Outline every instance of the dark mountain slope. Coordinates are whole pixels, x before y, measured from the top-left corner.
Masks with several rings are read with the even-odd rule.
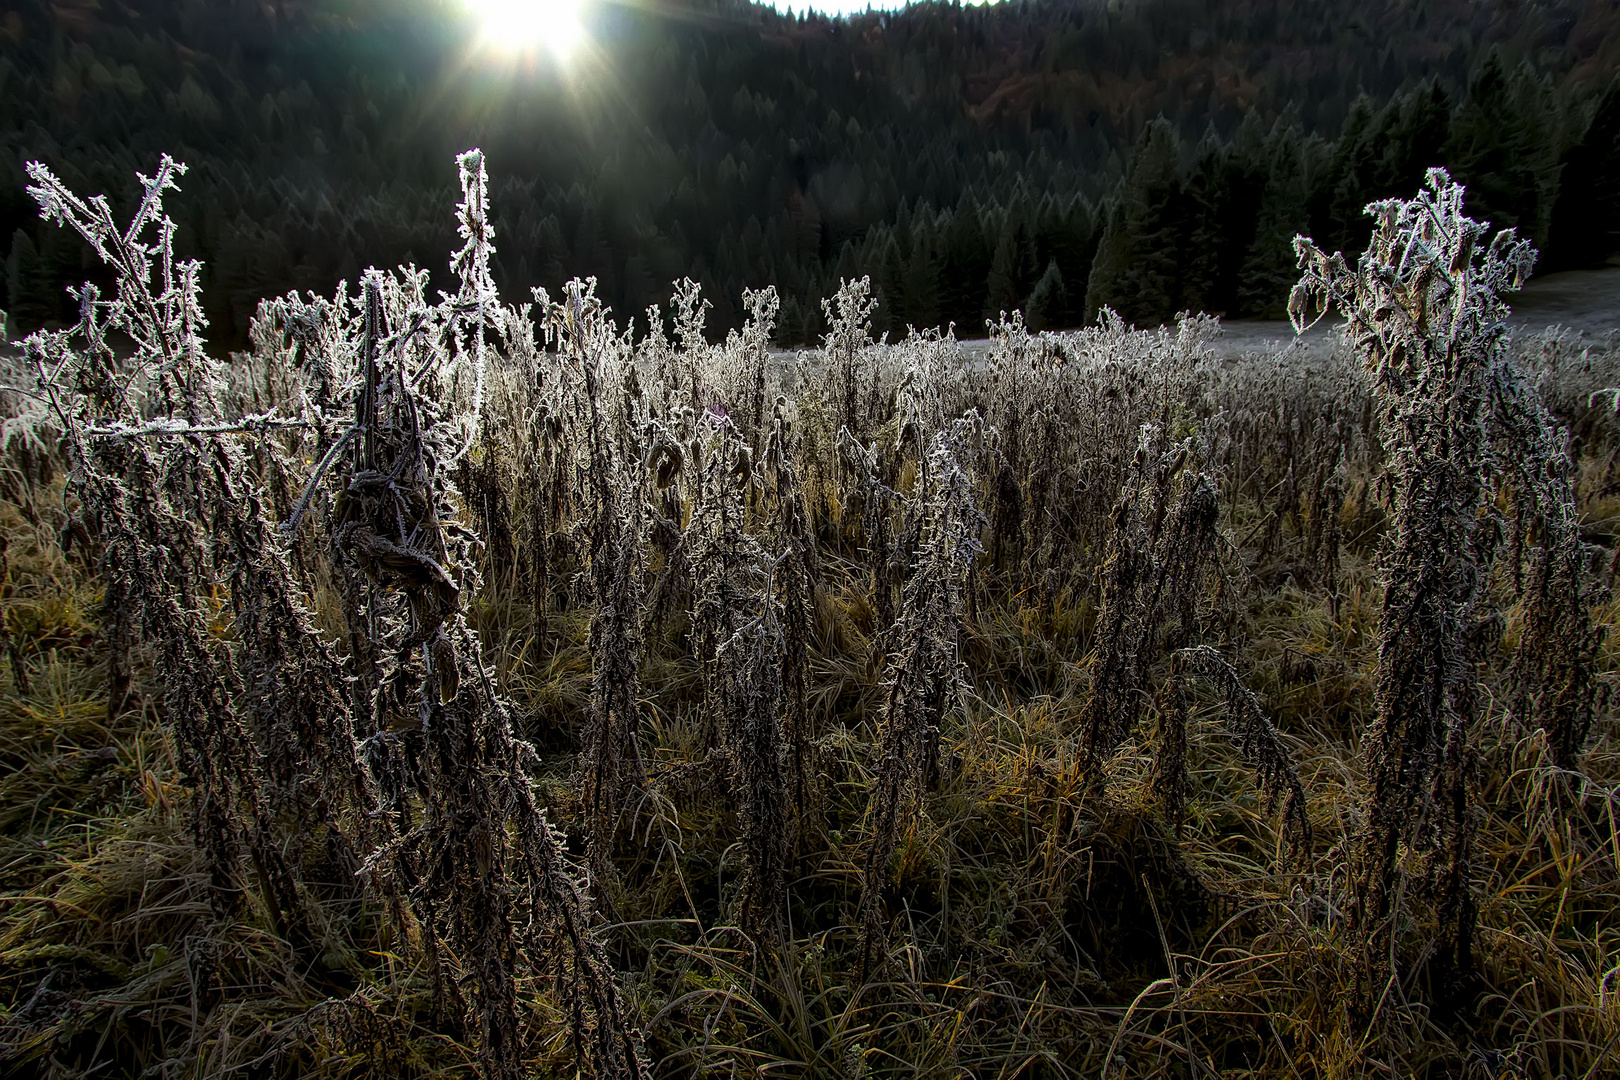
[[[1161,218],[1153,242],[1184,280],[1156,280],[1130,316],[1146,322],[1180,303],[1234,312],[1266,310],[1292,223],[1353,243],[1366,197],[1414,188],[1425,165],[1451,163],[1481,196],[1481,209],[1552,244],[1553,265],[1600,263],[1612,248],[1616,129],[1600,103],[1620,57],[1620,3],[1386,0],[1370,4],[1182,1],[1006,3],[978,9],[929,4],[849,20],[799,19],[740,3],[599,4],[589,15],[594,48],[565,67],[543,53],[520,63],[475,49],[476,32],[458,1],[22,0],[0,19],[0,244],[13,331],[71,315],[62,288],[90,271],[76,243],[37,222],[24,193],[23,161],[42,158],[77,188],[128,198],[134,174],[168,151],[193,166],[175,206],[189,252],[207,260],[207,301],[217,340],[241,342],[256,298],[292,287],[326,289],[367,265],[413,259],[437,271],[451,247],[452,153],[475,143],[491,155],[501,285],[509,295],[590,273],[622,316],[667,297],[671,279],[690,274],[716,299],[714,327],[736,324],[742,287],[774,282],[784,294],[784,336],[802,338],[819,332],[819,302],[841,274],[873,273],[889,324],[952,320],[974,333],[986,313],[1014,306],[1053,326],[1140,291],[1092,272],[1119,263],[1134,204]],[[1160,155],[1161,185],[1145,194],[1118,186],[1153,168],[1128,166],[1136,146]]]

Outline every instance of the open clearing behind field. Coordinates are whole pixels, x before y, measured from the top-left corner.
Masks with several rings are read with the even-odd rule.
[[[1510,298],[1512,313],[1510,323],[1516,336],[1539,333],[1553,325],[1593,339],[1620,330],[1620,267],[1608,267],[1600,270],[1562,272],[1532,279],[1523,291]],[[1215,353],[1229,358],[1273,352],[1294,346],[1306,356],[1320,358],[1331,349],[1332,331],[1340,325],[1340,319],[1325,319],[1299,336],[1287,321],[1242,319],[1222,322],[1220,335],[1211,346]],[[962,353],[973,361],[982,361],[992,344],[988,337],[960,341]],[[782,352],[784,357],[813,349]]]

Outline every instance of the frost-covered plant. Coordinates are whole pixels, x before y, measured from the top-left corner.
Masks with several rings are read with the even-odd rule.
[[[44,213],[81,231],[116,273],[119,291],[111,301],[86,286],[75,328],[32,336],[23,346],[69,451],[81,530],[101,545],[101,569],[156,655],[184,772],[196,794],[194,823],[224,907],[255,882],[274,921],[296,943],[305,942],[306,884],[288,850],[353,874],[362,857],[411,938],[419,932],[451,1017],[461,1006],[464,973],[487,1072],[518,1076],[526,1038],[515,981],[548,970],[560,981],[584,1065],[605,1076],[644,1076],[640,1043],[592,929],[593,915],[531,788],[534,751],[516,738],[462,607],[476,586],[477,537],[460,523],[451,472],[468,451],[484,401],[487,334],[509,320],[490,289],[482,155],[462,155],[460,293],[429,304],[422,273],[366,274],[358,304],[289,298],[262,308],[254,337],[273,410],[242,414],[260,391],[233,379],[202,347],[197,264],[176,263],[162,198],[182,169],[165,158],[128,229],[115,228],[105,199],[79,200],[40,165],[30,168]],[[304,535],[324,535],[354,575],[348,664],[315,632],[297,546]],[[263,477],[285,479],[291,466],[268,442],[279,437],[318,454],[280,530]],[[373,790],[386,793],[390,815],[375,815]],[[134,344],[125,354],[107,344],[113,330]],[[216,596],[231,616],[219,629]]]
[[[749,316],[735,346],[746,383],[737,399],[747,401],[743,422],[753,441],[752,449],[757,456],[763,448],[761,442],[770,427],[767,416],[768,396],[777,381],[770,370],[772,364],[771,345],[781,301],[774,285],[760,290],[745,290],[744,304]]]
[[[1555,763],[1564,770],[1578,771],[1591,730],[1609,696],[1598,678],[1598,661],[1606,630],[1595,621],[1593,611],[1607,599],[1608,588],[1589,570],[1592,560],[1570,500],[1545,510],[1525,528],[1534,547],[1530,552],[1531,566],[1521,579],[1523,620],[1513,673],[1521,720],[1538,725],[1548,736]],[[1567,476],[1553,479],[1561,487],[1569,484]]]
[[[1605,554],[1584,539],[1568,431],[1548,412],[1537,389],[1520,373],[1509,368],[1495,386],[1498,438],[1508,450],[1502,454],[1512,505],[1510,544],[1522,615],[1521,631],[1512,671],[1519,720],[1540,727],[1547,735],[1556,765],[1572,773],[1578,770],[1590,733],[1607,700],[1606,686],[1599,682],[1599,655],[1606,635],[1594,614],[1609,599],[1612,574],[1606,579],[1591,572],[1595,558]]]
[[[675,284],[671,301],[673,326],[678,349],[668,355],[673,367],[664,379],[685,393],[687,402],[694,408],[703,409],[720,404],[713,399],[713,388],[705,385],[703,379],[709,365],[711,349],[705,335],[707,315],[713,304],[701,295],[701,285],[690,278],[683,278]],[[657,323],[661,327],[661,318]]]
[[[693,649],[705,673],[705,696],[710,705],[705,720],[706,741],[712,744],[725,734],[722,716],[724,701],[721,684],[725,676],[719,667],[722,646],[738,632],[741,617],[756,606],[761,555],[757,541],[745,531],[747,493],[754,481],[752,454],[726,417],[708,412],[699,424],[707,430],[691,455],[704,463],[698,479],[699,491],[688,528],[694,586],[694,605],[691,613]]]
[[[219,497],[210,525],[216,539],[219,578],[229,590],[234,632],[244,645],[236,661],[243,682],[242,707],[263,745],[274,811],[290,818],[289,847],[300,863],[314,849],[326,869],[312,878],[333,883],[342,895],[358,891],[360,852],[389,838],[387,829],[376,819],[374,783],[362,763],[348,676],[338,655],[316,631],[309,605],[300,589],[285,538],[265,510],[268,493],[253,491],[252,472],[218,454],[213,465]]]
[[[240,706],[243,689],[231,649],[211,632],[214,573],[223,551],[208,527],[236,496],[218,481],[236,475],[242,460],[231,435],[284,423],[269,415],[229,420],[217,415],[223,372],[203,349],[198,264],[174,259],[174,225],[162,208],[165,191],[175,190],[185,167],[165,156],[153,176],[140,178],[144,195],[128,227],[117,226],[106,198],[79,199],[40,163],[29,164],[30,188],[46,219],[71,227],[87,240],[116,278],[115,295],[107,301],[93,284],[80,290],[80,321],[67,331],[34,333],[21,344],[39,395],[48,402],[70,462],[69,493],[78,501],[78,529],[100,544],[100,569],[109,589],[104,613],[110,629],[110,710],[128,693],[130,634],[138,630],[155,648],[164,677],[164,711],[174,729],[182,767],[195,796],[193,825],[207,858],[219,907],[233,909],[251,880],[259,882],[272,919],[286,932],[301,935],[304,921],[295,868],[288,864],[278,839],[264,757]],[[132,347],[122,354],[109,343],[109,333],[125,337]]]
[[[895,392],[894,444],[891,456],[897,483],[909,467],[914,490],[926,489],[931,445],[935,435],[946,429],[948,410],[944,397],[959,362],[958,346],[952,334],[935,331],[919,332],[913,329],[895,351],[895,365],[899,371]],[[891,500],[899,502],[901,513],[889,560],[891,573],[904,581],[914,569],[924,521],[922,499],[897,500],[891,495]],[[965,596],[972,597],[974,565],[970,565]]]
[[[1389,199],[1367,207],[1377,222],[1369,247],[1352,268],[1341,254],[1327,255],[1302,236],[1295,241],[1302,275],[1288,306],[1300,328],[1311,311],[1338,307],[1348,319],[1347,332],[1373,377],[1393,520],[1380,558],[1384,588],[1375,721],[1365,739],[1366,783],[1360,830],[1351,853],[1352,925],[1362,944],[1367,993],[1377,994],[1393,949],[1402,844],[1420,857],[1441,930],[1433,948],[1443,972],[1469,968],[1474,911],[1470,890],[1472,722],[1477,712],[1476,670],[1494,619],[1485,608],[1487,579],[1504,529],[1494,511],[1498,487],[1509,486],[1542,543],[1540,584],[1532,586],[1520,671],[1544,683],[1541,716],[1560,730],[1551,733],[1561,755],[1576,756],[1591,716],[1591,591],[1584,583],[1565,445],[1509,350],[1503,293],[1521,286],[1536,258],[1530,243],[1463,215],[1463,190],[1442,170],[1432,170],[1416,199]],[[1561,578],[1560,596],[1553,597],[1548,586]]]
[[[783,735],[786,745],[791,797],[801,822],[810,800],[808,761],[810,730],[808,690],[815,592],[820,573],[819,557],[794,458],[798,442],[787,414],[788,402],[784,396],[776,399],[773,419],[764,446],[763,462],[774,506],[776,559],[773,576],[781,637],[781,691],[783,698]]]
[[[842,497],[846,526],[853,520],[860,523],[866,556],[870,566],[871,586],[876,628],[880,633],[888,629],[894,618],[893,579],[893,546],[891,520],[891,508],[898,496],[879,475],[883,468],[884,455],[880,444],[864,445],[845,427],[839,434],[839,450],[846,482]]]
[[[610,873],[613,843],[623,817],[626,792],[643,781],[646,770],[640,754],[641,570],[643,561],[642,492],[642,452],[627,443],[625,428],[638,434],[645,423],[639,415],[615,426],[615,411],[642,410],[640,387],[594,293],[594,280],[569,284],[562,300],[546,313],[549,328],[566,360],[576,408],[583,415],[588,486],[586,534],[593,608],[590,641],[592,660],[591,708],[582,750],[583,792],[590,828],[591,864],[600,877]],[[614,394],[614,382],[625,386],[621,394]]]
[[[1199,641],[1201,592],[1216,563],[1218,502],[1214,479],[1193,468],[1195,439],[1169,445],[1157,424],[1142,428],[1131,475],[1121,490],[1113,515],[1115,532],[1104,563],[1091,664],[1091,687],[1080,716],[1081,738],[1088,758],[1094,763],[1115,750],[1139,722],[1150,695],[1157,695],[1158,735],[1152,782],[1177,824],[1187,796],[1188,711],[1183,677],[1195,673],[1215,682],[1223,698],[1228,725],[1238,737],[1242,755],[1251,763],[1269,810],[1279,808],[1292,849],[1301,856],[1309,852],[1311,833],[1305,811],[1305,795],[1293,763],[1260,703],[1224,656]],[[1168,672],[1160,662],[1170,653]]]
[[[1016,595],[1029,588],[1049,617],[1060,591],[1074,582],[1077,560],[1073,493],[1104,478],[1076,475],[1071,466],[1082,453],[1095,453],[1099,446],[1078,428],[1081,421],[1098,419],[1082,402],[1083,395],[1096,394],[1092,407],[1115,413],[1122,403],[1119,397],[1097,393],[1108,380],[1107,372],[1079,372],[1063,341],[1048,335],[1032,335],[1016,311],[989,324],[992,342],[986,364],[983,409],[994,435],[984,469],[989,489],[986,497],[991,523],[991,564],[1008,574],[1007,585]]]
[[[1371,380],[1337,334],[1326,356],[1312,357],[1294,345],[1269,354],[1256,354],[1205,367],[1195,399],[1200,431],[1208,441],[1213,459],[1223,462],[1221,481],[1222,504],[1234,517],[1251,506],[1259,518],[1236,535],[1242,566],[1257,584],[1320,585],[1335,616],[1339,599],[1340,519],[1346,505],[1361,506],[1367,502],[1354,494],[1364,475],[1375,472],[1381,456],[1371,402]]]
[[[829,326],[823,346],[828,362],[828,399],[836,410],[837,422],[858,439],[865,433],[864,414],[860,402],[862,370],[868,361],[867,352],[872,347],[871,318],[878,302],[871,294],[870,277],[842,280],[838,292],[821,303]]]
[[[872,838],[865,862],[860,913],[862,941],[861,972],[871,973],[886,955],[887,924],[882,901],[904,816],[939,774],[939,727],[951,710],[959,706],[965,680],[959,655],[964,578],[980,550],[979,531],[984,519],[973,500],[973,478],[962,463],[978,430],[977,417],[971,414],[932,436],[925,471],[915,495],[923,525],[914,569],[903,590],[900,614],[891,634],[892,654],[887,673],[888,695],[879,731],[874,783],[869,810]]]
[[[827,454],[835,462],[842,540],[867,551],[871,570],[876,629],[884,630],[893,620],[893,538],[890,518],[898,460],[883,431],[890,396],[884,385],[896,369],[887,359],[887,350],[873,344],[870,319],[878,301],[871,297],[869,279],[843,280],[837,295],[822,302],[830,325],[822,347],[827,364],[813,408],[816,422],[811,424],[812,457],[816,462],[815,487],[824,492],[827,479],[822,457]]]
[[[517,1076],[524,1040],[514,981],[526,967],[558,966],[581,1057],[602,1075],[642,1075],[641,1046],[590,928],[591,913],[562,857],[561,842],[539,808],[528,773],[535,752],[513,734],[509,708],[496,692],[460,603],[476,589],[475,536],[453,517],[457,497],[448,472],[470,446],[468,409],[481,406],[480,375],[464,369],[486,358],[459,335],[486,298],[466,282],[493,251],[489,230],[472,220],[482,215],[483,170],[463,155],[462,232],[474,254],[458,263],[464,294],[431,307],[424,302],[419,278],[389,278],[373,271],[365,277],[366,346],[355,396],[358,438],[333,514],[336,545],[376,583],[405,598],[404,611],[375,594],[369,621],[392,654],[378,706],[405,715],[381,728],[394,728],[414,712],[423,748],[417,784],[426,820],[400,850],[423,923],[439,953],[446,950],[471,972],[481,1053],[489,1071]],[[460,994],[441,981],[452,1001]]]
[[[695,602],[692,615],[693,641],[703,668],[705,731],[720,738],[730,765],[744,837],[745,872],[740,923],[747,934],[775,934],[781,914],[789,838],[787,762],[781,724],[782,667],[785,643],[777,613],[773,581],[776,563],[758,539],[745,530],[746,505],[763,488],[750,448],[727,416],[709,414],[700,494],[691,521]]]
[[[1217,499],[1212,479],[1190,467],[1191,440],[1168,445],[1161,428],[1150,424],[1141,429],[1135,461],[1113,510],[1114,533],[1104,563],[1090,669],[1091,687],[1080,717],[1081,735],[1087,755],[1093,762],[1113,751],[1137,723],[1153,669],[1165,652],[1190,643],[1198,631],[1196,604],[1214,554]]]
[[[1145,423],[1166,430],[1197,420],[1201,440],[1218,425],[1221,407],[1200,397],[1219,375],[1219,366],[1206,363],[1205,346],[1213,330],[1206,319],[1186,319],[1177,326],[1149,332],[1132,331],[1106,308],[1101,325],[1069,336],[1031,338],[1009,322],[1000,373],[989,367],[974,388],[1000,426],[1014,427],[1006,411],[1017,407],[1017,469],[1010,474],[1020,488],[1019,533],[1027,535],[1017,573],[1026,574],[1044,563],[1043,597],[1049,605],[1063,585],[1082,588],[1112,549],[1116,532],[1113,510],[1136,465],[1133,454]],[[980,469],[988,485],[1000,475],[999,458]],[[1003,454],[1016,441],[1003,434],[992,450]],[[983,498],[993,506],[996,492],[988,487]]]
[[[768,579],[757,614],[722,646],[722,667],[731,673],[728,683],[732,754],[742,820],[745,867],[739,923],[746,934],[775,937],[781,934],[790,839],[790,774],[781,721],[782,677],[786,644]]]
[[[1237,670],[1218,650],[1208,645],[1192,645],[1176,653],[1174,659],[1178,675],[1184,672],[1201,676],[1213,682],[1219,689],[1228,726],[1237,738],[1241,755],[1252,765],[1267,811],[1279,811],[1285,833],[1295,853],[1302,857],[1309,854],[1312,832],[1307,815],[1304,789],[1292,759],[1256,695],[1243,682]],[[1186,717],[1178,686],[1173,692],[1181,715],[1172,717],[1167,726],[1180,728],[1171,734],[1169,748],[1161,748],[1156,779],[1174,806],[1182,803],[1185,783]]]
[[[991,561],[1000,569],[1009,550],[1016,555],[1024,547],[1025,495],[1023,484],[1027,435],[1026,424],[1030,413],[1037,409],[1041,388],[1037,388],[1032,377],[1040,345],[1024,328],[1022,316],[1015,311],[1010,317],[1005,314],[989,326],[993,343],[987,362],[990,393],[988,420],[997,437],[991,483],[990,519],[992,532]]]

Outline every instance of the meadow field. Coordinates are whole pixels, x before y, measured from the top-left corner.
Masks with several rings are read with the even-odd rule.
[[[1347,259],[1299,239],[1291,313],[1313,346],[1232,348],[1205,315],[1139,331],[1110,312],[1085,330],[1034,334],[1012,313],[975,346],[938,331],[874,340],[872,285],[856,278],[826,300],[822,347],[787,357],[774,350],[775,289],[747,293],[745,326],[711,341],[700,288],[683,280],[663,310],[610,312],[589,280],[519,298],[495,293],[484,156],[463,153],[454,292],[435,295],[411,266],[258,304],[249,351],[216,356],[204,342],[196,265],[176,259],[163,201],[184,170],[165,158],[128,221],[34,165],[29,190],[45,217],[81,237],[107,270],[78,293],[78,324],[4,344],[0,549],[0,1072],[39,1077],[1335,1077],[1608,1077],[1620,1070],[1620,763],[1611,700],[1620,501],[1620,335],[1515,321],[1506,304],[1535,264],[1530,244],[1465,217],[1459,187],[1437,169],[1412,197],[1375,203],[1371,246]]]

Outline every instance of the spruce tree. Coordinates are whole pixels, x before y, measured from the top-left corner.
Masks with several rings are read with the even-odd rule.
[[[933,216],[930,212],[916,216],[912,223],[910,247],[903,264],[902,290],[907,304],[907,324],[923,328],[940,325],[943,310],[939,261],[937,255],[937,241]]]
[[[1371,199],[1375,158],[1378,152],[1377,138],[1378,116],[1372,100],[1364,93],[1354,101],[1343,126],[1328,168],[1323,172],[1318,190],[1314,195],[1311,219],[1313,235],[1320,235],[1331,250],[1358,251],[1366,245],[1355,243],[1352,237],[1367,230],[1364,208]]]
[[[1292,240],[1309,228],[1305,156],[1305,149],[1298,127],[1279,121],[1271,141],[1270,169],[1263,195],[1254,238],[1243,265],[1237,296],[1240,313],[1274,319],[1285,318],[1288,293],[1298,278]]]
[[[1455,116],[1445,155],[1452,174],[1465,186],[1468,214],[1499,229],[1512,227],[1539,247],[1544,246],[1557,189],[1557,116],[1548,82],[1524,65],[1510,71],[1499,53],[1493,48],[1470,82],[1466,99]]]
[[[1108,212],[1108,219],[1091,269],[1086,298],[1086,322],[1094,320],[1102,305],[1110,306],[1131,324],[1150,327],[1174,317],[1180,300],[1180,261],[1177,221],[1180,179],[1180,140],[1173,126],[1161,116],[1147,126],[1132,155],[1131,163]]]
[[[1182,234],[1178,243],[1184,254],[1181,264],[1181,294],[1179,306],[1194,311],[1213,313],[1224,310],[1220,295],[1221,253],[1225,214],[1230,195],[1228,151],[1211,127],[1199,143],[1182,187]]]
[[[985,287],[992,259],[992,251],[982,226],[980,208],[972,196],[964,193],[945,224],[942,239],[940,285],[943,321],[956,323],[959,335],[976,336],[982,332],[982,311],[985,301]]]
[[[1010,220],[1002,227],[986,282],[986,297],[983,319],[993,321],[1003,313],[1021,310],[1038,274],[1033,237],[1026,219],[1009,212]]]
[[[1552,215],[1544,267],[1549,270],[1602,267],[1608,256],[1620,251],[1620,78],[1615,79],[1598,101],[1584,134],[1564,156],[1560,167],[1561,191]]]
[[[1025,325],[1031,330],[1036,332],[1058,328],[1068,304],[1066,284],[1056,259],[1052,258],[1031,292],[1024,310]]]

